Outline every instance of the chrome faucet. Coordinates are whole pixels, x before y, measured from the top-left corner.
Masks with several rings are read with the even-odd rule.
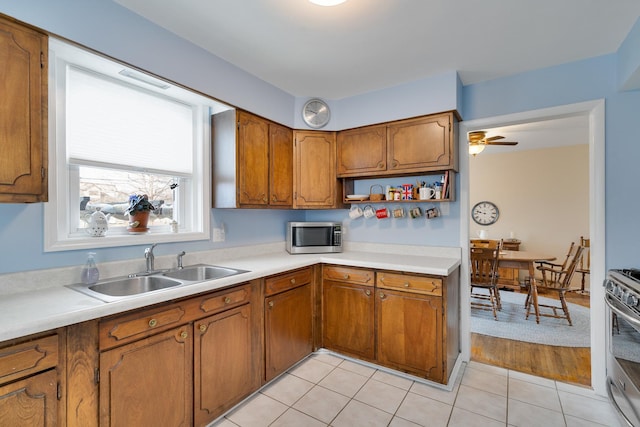
[[[177,269],[183,269],[183,257],[186,253],[185,251],[181,251],[177,256]]]
[[[154,264],[154,257],[153,250],[157,244],[152,244],[152,246],[150,247],[145,248],[145,252],[144,252],[146,263],[146,273],[150,273],[155,271]]]

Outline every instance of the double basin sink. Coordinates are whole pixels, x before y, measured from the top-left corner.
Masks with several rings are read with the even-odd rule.
[[[162,290],[231,276],[248,272],[247,270],[243,270],[225,267],[202,264],[198,264],[177,269],[146,275],[137,275],[121,278],[108,279],[92,285],[76,284],[67,286],[72,289],[104,301],[109,302],[120,300],[138,295]]]

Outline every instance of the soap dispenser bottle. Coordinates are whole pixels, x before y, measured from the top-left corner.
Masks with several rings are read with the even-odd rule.
[[[89,285],[94,284],[98,281],[99,277],[99,272],[97,267],[95,263],[94,257],[95,253],[89,251],[88,256],[86,263],[81,272],[81,277],[82,283]]]

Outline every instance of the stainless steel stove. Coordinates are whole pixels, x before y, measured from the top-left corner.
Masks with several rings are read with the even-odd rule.
[[[609,271],[604,282],[605,292],[605,301],[607,305],[608,330],[607,375],[607,389],[610,398],[621,418],[628,426],[640,427],[640,269],[619,269]]]

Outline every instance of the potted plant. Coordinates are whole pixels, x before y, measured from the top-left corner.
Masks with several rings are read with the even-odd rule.
[[[125,213],[129,215],[129,224],[127,228],[128,231],[134,233],[146,233],[149,229],[147,226],[150,212],[156,208],[148,199],[147,194],[134,194],[129,196],[129,205]]]

